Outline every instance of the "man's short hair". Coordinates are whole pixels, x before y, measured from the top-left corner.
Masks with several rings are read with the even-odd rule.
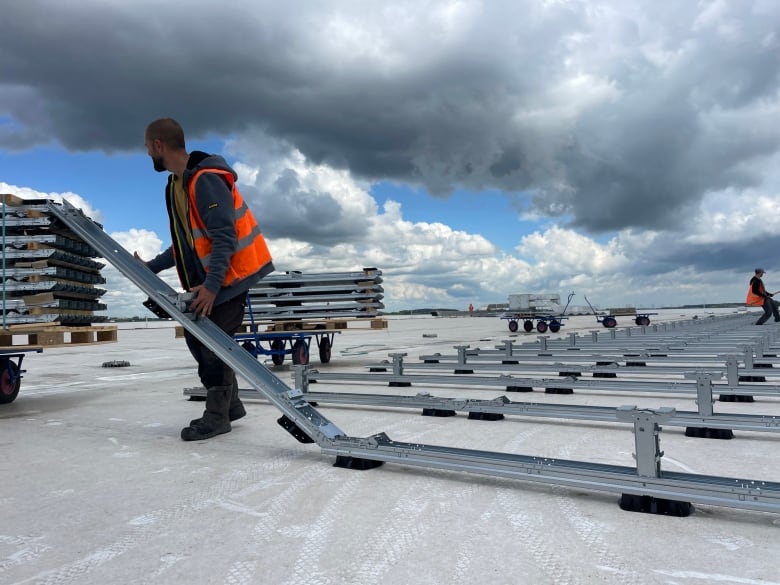
[[[160,118],[150,123],[147,127],[145,135],[148,140],[159,140],[168,146],[175,148],[186,149],[183,129],[179,123],[172,118]]]

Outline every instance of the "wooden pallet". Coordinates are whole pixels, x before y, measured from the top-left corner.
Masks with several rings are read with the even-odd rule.
[[[11,326],[5,329],[0,329],[0,347],[7,348],[26,348],[32,346],[57,347],[65,347],[117,342],[118,336],[117,326],[87,326],[83,327],[40,324],[23,325]]]
[[[342,318],[338,319],[304,320],[280,321],[255,321],[258,332],[264,327],[266,332],[281,332],[310,331],[314,332],[341,331],[350,327],[355,328],[359,325],[369,324],[370,329],[388,329],[388,322],[386,318],[363,319],[359,318],[348,319]],[[250,333],[252,325],[250,322],[244,322],[237,333]],[[184,337],[184,328],[178,324],[175,328],[175,338]]]
[[[308,320],[272,321],[255,321],[257,327],[265,326],[265,330],[270,332],[281,331],[300,331],[324,329],[346,329],[352,327],[356,327],[368,323],[371,329],[384,329],[388,327],[388,321],[384,318],[365,319],[357,318],[352,319],[344,318],[338,318],[334,319]],[[249,322],[243,325],[248,329],[250,326]]]

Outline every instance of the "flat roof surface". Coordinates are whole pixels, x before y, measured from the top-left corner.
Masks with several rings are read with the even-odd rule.
[[[315,445],[298,443],[275,422],[281,413],[266,401],[245,401],[248,415],[233,425],[233,432],[202,442],[181,442],[179,430],[202,412],[203,403],[186,399],[183,389],[198,386],[194,362],[170,323],[121,324],[117,343],[49,349],[23,358],[26,371],[17,401],[0,407],[0,504],[0,584],[103,585],[108,583],[345,585],[464,584],[780,584],[780,515],[701,505],[685,519],[622,511],[616,494],[391,464],[367,471],[341,469]],[[417,409],[322,405],[318,409],[352,437],[385,432],[394,440],[629,466],[633,466],[634,437],[630,425],[510,416],[500,421],[469,420],[464,413],[448,418],[423,417]],[[392,317],[386,330],[352,326],[335,337],[331,363],[321,366],[312,347],[312,364],[321,371],[358,372],[396,351],[407,352],[410,362],[427,353],[454,354],[457,343],[488,349],[508,338],[533,342],[537,333],[510,335],[506,322],[497,318]],[[732,441],[687,438],[682,428],[667,427],[661,433],[664,470],[780,482],[780,438],[777,433],[738,432]],[[606,406],[635,405],[695,410],[694,397],[606,392],[579,392],[566,396],[538,392],[509,395],[512,400]],[[507,395],[503,388],[406,387],[320,382],[311,390],[485,398]],[[780,398],[758,398],[752,403],[715,403],[715,412],[780,415]],[[572,317],[558,335],[602,329],[592,317]],[[665,309],[653,322],[684,319],[696,312]],[[292,387],[290,358],[272,371]],[[128,367],[106,368],[103,362],[128,361]]]

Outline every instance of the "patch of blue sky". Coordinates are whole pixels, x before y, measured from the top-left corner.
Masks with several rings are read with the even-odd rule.
[[[388,182],[379,182],[372,186],[371,193],[381,208],[389,199],[401,204],[402,214],[405,220],[413,222],[442,223],[456,230],[481,235],[502,250],[512,254],[522,237],[537,230],[539,224],[534,221],[523,220],[504,193],[493,190],[478,192],[458,190],[446,197],[433,197],[422,189],[412,189],[406,186]]]

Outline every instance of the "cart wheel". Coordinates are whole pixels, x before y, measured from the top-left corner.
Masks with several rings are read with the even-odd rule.
[[[306,344],[303,340],[299,340],[294,343],[293,347],[292,356],[293,364],[298,365],[305,365],[309,363],[309,349]]]
[[[525,332],[530,332],[533,330],[534,326],[532,321],[528,320],[526,320],[523,325]]]
[[[603,320],[603,324],[605,328],[615,328],[617,324],[617,322],[615,318],[611,317],[605,317]]]
[[[549,328],[552,333],[556,333],[560,331],[561,325],[561,323],[556,320],[552,320],[549,325]]]
[[[510,320],[508,324],[508,327],[511,332],[517,332],[518,328],[518,322],[514,320]]]
[[[537,331],[540,333],[544,333],[547,331],[548,327],[547,323],[543,321],[539,321],[536,326]]]
[[[12,403],[17,398],[21,383],[21,379],[18,366],[8,358],[0,360],[0,404]]]
[[[635,321],[638,326],[647,326],[651,323],[649,317],[645,316],[639,316],[641,317],[637,317]]]
[[[330,339],[328,337],[322,336],[319,342],[319,354],[320,362],[324,364],[328,363],[331,358],[331,351],[332,347]]]
[[[243,349],[256,356],[255,351],[255,347],[253,343],[249,341],[245,341],[241,346]]]
[[[280,339],[272,340],[270,347],[272,351],[271,358],[273,363],[278,366],[283,364],[285,358],[284,349],[285,345],[284,341]]]

